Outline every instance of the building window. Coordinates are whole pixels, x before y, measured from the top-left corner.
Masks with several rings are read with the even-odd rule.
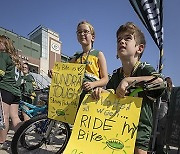
[[[47,59],[48,57],[48,36],[47,32],[43,31],[42,32],[42,57]]]

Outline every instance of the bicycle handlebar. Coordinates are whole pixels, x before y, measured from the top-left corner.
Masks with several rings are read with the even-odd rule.
[[[156,77],[152,79],[151,80],[138,82],[135,80],[125,89],[127,90],[132,88],[136,88],[129,94],[129,96],[133,96],[138,93],[142,91],[150,91],[154,90],[163,89],[167,87],[167,83],[166,82],[156,83],[150,83],[156,79],[158,78]]]
[[[24,93],[21,94],[26,97],[32,97],[30,96],[35,97],[35,96],[30,94]]]

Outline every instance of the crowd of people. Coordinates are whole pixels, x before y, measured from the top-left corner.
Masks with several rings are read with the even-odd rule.
[[[114,56],[120,59],[121,65],[120,67],[113,71],[112,76],[109,81],[106,60],[102,51],[94,49],[95,33],[94,27],[87,21],[83,21],[78,24],[76,33],[78,42],[79,42],[82,48],[82,52],[76,52],[71,58],[69,62],[73,63],[86,64],[86,68],[82,87],[82,91],[79,102],[79,106],[85,95],[90,91],[91,91],[93,99],[100,99],[100,94],[107,91],[104,89],[113,89],[114,94],[116,94],[120,99],[127,95],[127,87],[135,80],[138,82],[150,80],[154,78],[153,83],[159,83],[164,82],[163,76],[156,71],[151,65],[146,62],[141,62],[140,60],[143,54],[146,44],[145,36],[141,30],[132,22],[128,22],[120,26],[116,32],[117,46],[117,52]],[[0,90],[2,101],[1,103],[4,115],[5,123],[5,129],[0,130],[0,149],[6,149],[6,141],[9,125],[9,117],[11,118],[15,131],[21,123],[21,121],[18,116],[18,103],[20,99],[32,103],[32,97],[35,97],[34,88],[35,86],[33,77],[29,73],[29,66],[26,62],[21,66],[15,49],[11,40],[4,36],[0,36]],[[161,96],[163,90],[159,89],[148,93],[141,92],[138,96],[143,98],[143,102],[140,116],[134,153],[137,154],[147,154],[149,147],[153,124],[153,105],[154,101],[150,97],[156,98]],[[53,77],[53,70],[48,71],[49,76]],[[24,113],[24,120],[30,119]]]

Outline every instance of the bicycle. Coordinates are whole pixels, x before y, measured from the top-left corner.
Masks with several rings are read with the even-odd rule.
[[[46,98],[42,97],[41,97],[37,100],[36,104],[29,103],[25,101],[21,100],[19,102],[19,106],[18,113],[19,117],[23,122],[24,120],[24,118],[22,112],[23,112],[30,118],[31,118],[39,114],[43,114],[47,113],[47,98],[48,92],[47,92],[46,88],[42,89],[39,91],[43,94],[46,94],[42,96],[45,96]],[[28,98],[30,98],[32,95],[27,94],[23,93],[22,94],[22,95]]]
[[[24,112],[28,114],[30,117],[35,116],[24,122],[15,133],[11,143],[11,150],[13,154],[28,153],[28,152],[33,153],[29,150],[33,150],[33,152],[37,152],[39,153],[41,150],[45,152],[50,153],[53,151],[54,153],[58,153],[62,151],[64,151],[65,146],[67,143],[69,139],[70,135],[70,128],[68,124],[63,122],[56,121],[51,119],[48,119],[47,114],[47,105],[40,107],[21,101],[22,105],[21,104],[20,106]],[[25,107],[23,108],[23,104],[24,105],[28,106],[26,107],[31,107],[31,109],[27,111]],[[37,113],[41,113],[40,112],[45,114],[40,115]],[[44,149],[49,148],[50,148],[50,151]],[[45,145],[44,147],[42,146]]]
[[[157,79],[157,77],[154,77],[154,78],[148,81],[144,81],[138,82],[136,80],[129,85],[126,89],[129,90],[127,89],[131,89],[135,88],[134,89],[133,91],[129,93],[129,97],[130,96],[134,97],[135,96],[140,92],[145,92],[146,94],[146,92],[155,90],[162,89],[162,91],[160,95],[158,94],[156,99],[155,99],[151,97],[148,98],[155,100],[153,101],[155,101],[159,99],[163,93],[165,89],[166,87],[167,89],[167,83],[166,81],[161,83],[150,83]],[[157,152],[155,151],[153,150],[155,149],[151,149],[151,146],[154,146],[152,145],[154,140],[156,139],[156,135],[154,135],[154,131],[156,131],[156,128],[158,123],[154,123],[153,121],[154,126],[152,127],[154,127],[152,133],[150,144],[149,147],[150,145],[150,151],[149,149],[148,154],[154,154]],[[155,120],[157,119],[152,119]]]
[[[19,105],[19,116],[21,120],[24,120],[22,113],[23,112],[27,115],[28,115],[29,118],[31,118],[38,115],[42,114],[46,114],[47,112],[47,96],[46,94],[46,98],[40,97],[39,100],[36,105],[28,103],[24,101],[20,100]],[[21,143],[22,145],[27,147],[27,145],[25,141],[24,137],[21,137]],[[47,94],[47,91],[43,89],[42,88],[41,93],[43,93]],[[23,94],[24,96],[29,97],[30,97],[30,95],[24,94]],[[42,103],[39,103],[40,102]],[[39,105],[40,104],[42,105]]]

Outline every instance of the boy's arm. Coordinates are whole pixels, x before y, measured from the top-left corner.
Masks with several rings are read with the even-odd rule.
[[[143,81],[148,81],[154,78],[154,76],[141,76],[137,77],[128,77],[123,79],[118,86],[116,90],[116,95],[121,98],[124,97],[127,92],[127,88],[126,90],[127,86],[128,86],[134,81],[136,80],[137,83]],[[163,81],[163,79],[159,77],[158,78],[151,82],[152,83],[162,83]]]

